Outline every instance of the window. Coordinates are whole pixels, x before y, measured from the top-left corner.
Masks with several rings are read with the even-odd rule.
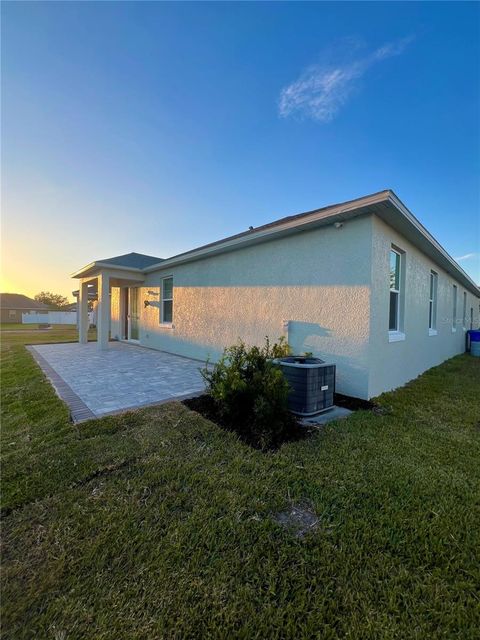
[[[467,324],[467,294],[468,293],[464,292],[463,297],[463,306],[462,325],[464,330],[466,330]]]
[[[166,278],[162,279],[162,293],[161,316],[161,323],[166,324],[171,324],[173,319],[173,278],[171,277]]]
[[[436,333],[437,313],[437,288],[438,274],[431,270],[430,275],[429,308],[429,332],[432,336]]]
[[[402,255],[397,251],[391,248],[390,255],[390,288],[389,311],[389,332],[400,332],[401,326],[401,314],[402,292],[402,275],[401,271],[402,263]]]
[[[9,310],[9,318],[11,319],[15,319],[16,317],[16,310]]]
[[[454,332],[456,331],[457,315],[457,286],[453,284],[453,301],[452,322],[452,331]]]
[[[474,317],[474,312],[473,307],[471,307],[470,312],[470,327],[471,331],[473,329]]]

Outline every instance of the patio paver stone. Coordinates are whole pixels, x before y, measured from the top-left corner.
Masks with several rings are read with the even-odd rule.
[[[130,409],[201,394],[205,387],[200,371],[203,366],[202,362],[167,353],[120,342],[110,342],[107,351],[98,351],[96,343],[81,344],[77,343],[32,345],[29,349],[52,383],[60,397],[70,406],[72,415],[75,421]]]

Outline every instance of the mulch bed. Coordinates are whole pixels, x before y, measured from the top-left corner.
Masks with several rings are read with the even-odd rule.
[[[297,418],[293,417],[291,428],[283,439],[267,449],[262,449],[255,437],[255,435],[248,432],[248,430],[243,430],[234,425],[227,424],[218,413],[214,400],[207,394],[183,400],[183,404],[191,410],[196,412],[225,430],[235,432],[242,441],[256,449],[270,451],[279,449],[284,443],[301,440],[310,436],[316,430],[301,426]]]
[[[241,429],[234,425],[227,424],[218,413],[214,400],[207,394],[183,400],[184,405],[226,430],[236,432],[241,440],[247,444],[257,449],[261,449],[254,436],[246,430]],[[363,410],[371,411],[374,413],[383,413],[382,408],[368,401],[335,393],[334,400],[336,406],[343,407],[352,411]],[[305,439],[315,432],[314,428],[301,426],[299,420],[295,418],[292,422],[292,427],[284,439],[273,447],[268,448],[269,451],[277,449],[284,443]]]

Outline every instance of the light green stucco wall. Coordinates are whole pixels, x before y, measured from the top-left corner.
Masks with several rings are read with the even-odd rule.
[[[372,312],[370,337],[369,396],[373,397],[383,392],[402,385],[426,370],[465,350],[465,334],[462,324],[464,288],[455,279],[379,218],[372,217]],[[405,341],[388,342],[389,286],[389,254],[392,243],[405,252],[405,310],[404,325]],[[437,310],[437,335],[430,336],[428,331],[430,270],[436,271],[438,275]],[[470,329],[470,307],[474,308],[474,325],[479,327],[479,299],[467,291],[467,324]],[[457,284],[457,331],[452,333],[453,284]]]
[[[142,309],[140,341],[142,345],[200,359],[216,359],[225,347],[241,338],[251,344],[261,344],[266,336],[275,339],[284,333],[284,320],[289,322],[288,340],[296,352],[311,351],[325,360],[336,362],[338,370],[337,385],[339,392],[365,398],[368,391],[368,355],[370,303],[371,220],[368,216],[347,222],[340,230],[330,226],[217,256],[148,275],[142,290],[142,300],[158,301],[161,277],[172,275],[174,279],[174,328],[162,327],[159,323],[159,308],[151,306]]]
[[[148,274],[141,289],[140,320],[140,343],[144,346],[203,360],[218,358],[224,348],[240,338],[250,344],[262,344],[266,335],[273,340],[284,334],[288,321],[288,340],[296,353],[310,351],[323,359],[337,364],[337,391],[366,399],[403,384],[427,369],[464,350],[465,334],[460,323],[455,334],[451,332],[452,284],[456,281],[403,237],[375,216],[366,215],[347,222],[338,230],[331,225]],[[406,252],[405,323],[406,340],[400,342],[388,342],[389,279],[389,253],[392,242]],[[172,328],[160,324],[160,282],[165,276],[174,276],[174,315]],[[428,327],[429,272],[433,268],[438,274],[437,336],[429,336]],[[112,288],[112,337],[121,336],[119,288]],[[474,308],[475,325],[479,324],[479,299],[467,292],[467,315],[469,320],[470,307]],[[461,320],[464,288],[458,283],[457,317]],[[145,299],[153,304],[144,306]]]

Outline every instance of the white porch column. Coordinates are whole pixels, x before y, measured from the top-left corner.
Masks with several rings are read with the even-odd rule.
[[[79,343],[86,344],[88,340],[89,317],[88,316],[88,282],[81,281],[79,289],[78,306],[77,312],[78,316]]]
[[[109,278],[107,274],[102,273],[98,277],[98,295],[97,318],[97,345],[99,349],[107,349],[109,340],[110,324],[111,310]]]

